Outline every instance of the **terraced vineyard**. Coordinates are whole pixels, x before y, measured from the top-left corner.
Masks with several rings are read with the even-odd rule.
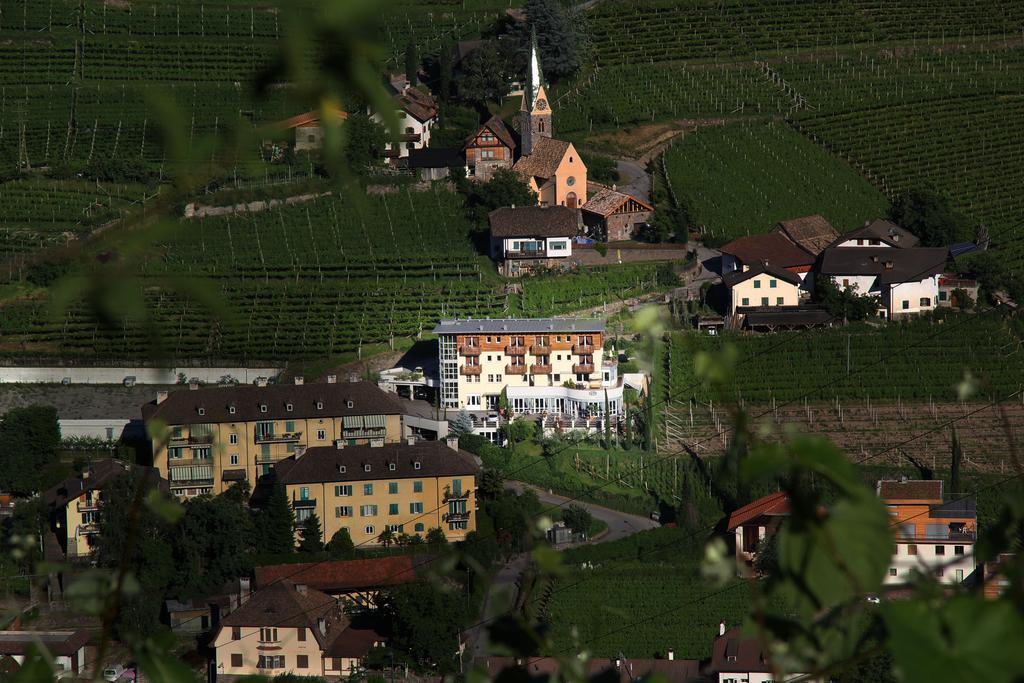
[[[736,237],[765,231],[781,220],[820,212],[839,230],[853,229],[867,218],[883,215],[888,207],[888,199],[849,166],[831,157],[825,149],[810,142],[783,123],[753,123],[702,128],[675,141],[665,155],[668,176],[678,196],[686,199],[706,236],[720,243]]]

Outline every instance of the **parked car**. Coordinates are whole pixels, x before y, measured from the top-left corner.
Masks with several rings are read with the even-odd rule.
[[[125,667],[120,664],[115,664],[107,667],[103,670],[103,679],[111,683],[112,683],[120,679],[125,672]]]

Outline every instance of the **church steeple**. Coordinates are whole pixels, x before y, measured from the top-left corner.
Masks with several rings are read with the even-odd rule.
[[[531,35],[531,47],[520,113],[521,121],[522,154],[527,155],[532,153],[535,141],[539,137],[552,138],[552,127],[551,112],[547,98],[540,61],[537,37],[535,28]]]

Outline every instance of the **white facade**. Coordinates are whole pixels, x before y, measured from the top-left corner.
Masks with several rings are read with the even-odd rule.
[[[397,150],[397,158],[407,158],[411,149],[423,149],[428,147],[434,122],[433,118],[423,122],[419,121],[413,116],[400,109],[396,114],[398,118],[399,138],[397,142],[389,140],[386,146],[386,150]],[[371,119],[380,125],[386,127],[385,118],[376,112],[372,114]]]
[[[514,258],[533,253],[544,253],[547,258],[564,258],[572,255],[572,238],[568,237],[538,238],[518,237],[516,238],[505,238],[501,242],[501,258]]]
[[[975,569],[973,542],[963,542],[937,541],[922,539],[912,543],[898,541],[884,583],[888,585],[908,583],[915,570],[923,574],[934,576],[939,583],[951,585],[958,585],[971,576]]]
[[[834,247],[839,247],[843,248],[848,247],[874,247],[893,248],[891,245],[879,239],[867,238],[862,238],[858,239],[850,239],[831,245]]]
[[[881,303],[881,307],[888,318],[931,311],[938,307],[939,297],[939,281],[940,275],[936,274],[918,281],[890,284],[879,284],[876,275],[833,275],[833,280],[839,287],[852,288],[860,295],[879,296]]]

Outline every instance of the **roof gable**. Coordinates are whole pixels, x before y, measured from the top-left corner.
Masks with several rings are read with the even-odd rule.
[[[764,262],[784,268],[800,267],[813,265],[815,259],[812,255],[799,247],[782,234],[778,232],[754,235],[738,238],[721,247],[722,253],[731,255],[748,265]]]
[[[572,147],[571,143],[546,137],[538,137],[534,142],[531,154],[521,157],[512,168],[523,176],[539,178],[545,180],[554,176]]]
[[[578,231],[578,224],[576,212],[568,207],[560,206],[543,207],[537,206],[511,208],[503,207],[495,210],[487,214],[492,236],[500,238],[521,237],[575,237]]]
[[[839,236],[834,227],[820,214],[809,216],[781,221],[776,226],[775,230],[783,234],[796,244],[816,257]]]
[[[472,147],[484,132],[489,131],[505,146],[511,149],[515,149],[516,144],[512,134],[502,119],[497,116],[492,116],[489,120],[482,125],[478,130],[469,136],[466,141],[465,147]]]
[[[733,530],[747,522],[763,515],[780,516],[789,514],[790,509],[788,497],[782,492],[776,492],[758,499],[732,512],[729,517],[727,526],[728,530]]]
[[[729,287],[733,287],[746,281],[762,275],[773,277],[788,283],[794,286],[799,286],[802,281],[798,275],[792,272],[770,264],[755,264],[745,271],[734,271],[723,276],[723,282]]]
[[[630,201],[636,202],[640,206],[642,211],[653,211],[653,207],[637,197],[606,187],[600,187],[583,206],[581,210],[606,217],[615,213]]]

